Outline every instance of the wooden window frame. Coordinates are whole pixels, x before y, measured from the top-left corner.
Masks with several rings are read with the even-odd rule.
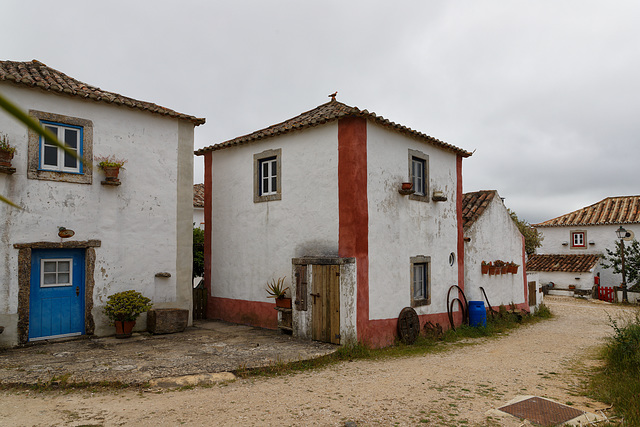
[[[423,164],[422,177],[423,185],[422,192],[418,194],[414,193],[409,196],[410,199],[425,202],[430,202],[429,193],[429,156],[426,154],[420,151],[409,149],[408,152],[408,166],[409,170],[408,174],[410,182],[414,183],[415,178],[413,164],[414,166],[414,161],[419,161]]]
[[[282,188],[281,182],[282,182],[281,149],[270,149],[254,155],[254,203],[266,202],[271,201],[281,200],[282,196],[281,192]],[[275,177],[276,181],[276,189],[267,193],[263,193],[262,182],[263,176],[262,171],[262,167],[265,162],[270,162],[273,161],[276,169]],[[269,179],[273,178],[271,175]]]
[[[418,307],[431,304],[431,257],[422,255],[418,255],[410,258],[410,283],[411,307]],[[416,287],[415,266],[424,264],[425,270],[423,273],[423,290],[426,294],[426,297],[422,298],[416,298],[415,285]]]

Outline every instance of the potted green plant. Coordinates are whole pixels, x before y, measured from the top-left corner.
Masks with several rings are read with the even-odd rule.
[[[8,138],[6,134],[0,134],[0,166],[11,167],[11,161],[14,155],[16,148],[10,145]]]
[[[274,298],[276,302],[276,307],[285,308],[291,308],[292,306],[291,298],[287,296],[287,292],[286,292],[289,288],[284,286],[286,277],[282,277],[277,280],[272,279],[271,283],[267,283],[267,287],[266,290],[268,294],[268,298]]]
[[[493,263],[496,267],[496,274],[507,274],[507,263],[501,260],[497,260]]]
[[[482,261],[481,268],[481,272],[483,275],[489,273],[489,267],[491,266],[491,262],[487,263],[485,262],[487,261]]]
[[[517,274],[518,269],[519,265],[514,262],[510,262],[509,265],[509,273],[516,274]]]
[[[124,165],[127,161],[126,159],[122,159],[116,158],[113,154],[108,156],[96,156],[95,160],[96,160],[98,167],[104,171],[106,179],[106,181],[113,182],[119,182],[118,177],[120,169],[124,169]]]
[[[152,308],[151,300],[135,290],[128,290],[110,295],[107,299],[107,303],[104,309],[104,313],[116,327],[116,338],[126,338],[131,336],[133,328],[139,315],[147,311]]]

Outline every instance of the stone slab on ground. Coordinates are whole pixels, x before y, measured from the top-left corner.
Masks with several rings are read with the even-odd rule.
[[[62,380],[68,383],[85,383],[118,382],[134,385],[146,384],[153,379],[235,371],[240,368],[256,368],[278,363],[312,359],[329,354],[337,350],[338,346],[320,342],[300,340],[276,331],[217,321],[199,321],[181,333],[161,335],[154,335],[147,332],[135,333],[128,339],[118,339],[114,337],[88,338],[53,342],[42,341],[30,346],[0,351],[0,384],[22,384],[27,385]]]

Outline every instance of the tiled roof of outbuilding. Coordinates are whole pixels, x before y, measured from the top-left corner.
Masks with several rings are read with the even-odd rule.
[[[532,225],[538,227],[571,226],[602,225],[640,223],[640,196],[620,196],[616,197],[609,197],[599,202],[592,205],[541,223]]]
[[[92,101],[124,106],[166,116],[190,121],[196,125],[205,124],[205,119],[183,114],[149,102],[140,101],[98,88],[76,80],[59,71],[49,67],[43,63],[34,59],[30,62],[0,61],[0,81],[10,82],[19,85],[37,88],[46,91],[86,99]]]
[[[472,153],[402,125],[393,122],[366,110],[361,110],[356,107],[352,107],[332,99],[332,100],[311,110],[285,121],[254,132],[247,135],[242,136],[195,151],[198,156],[210,151],[214,151],[271,137],[324,124],[349,116],[361,117],[398,132],[417,138],[440,148],[454,152],[464,157],[469,157]]]
[[[497,194],[497,190],[485,190],[476,192],[464,193],[462,199],[462,205],[463,227],[466,230],[483,214],[489,204]]]
[[[193,187],[193,206],[196,207],[204,207],[204,197],[205,193],[204,184],[194,184]]]
[[[601,256],[598,254],[537,254],[531,256],[528,260],[526,266],[526,271],[553,272],[587,272],[592,270],[596,265]]]

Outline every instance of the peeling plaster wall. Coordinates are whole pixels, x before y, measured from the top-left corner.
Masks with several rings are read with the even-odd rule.
[[[543,234],[544,238],[542,245],[537,251],[538,254],[606,254],[606,248],[614,251],[619,243],[615,232],[620,227],[620,223],[615,225],[572,226],[570,227],[540,227],[536,229]],[[622,281],[621,274],[612,274],[612,269],[600,269],[601,275],[601,285],[609,287],[614,286],[619,286]],[[584,249],[571,248],[571,231],[586,231],[585,239],[588,246]],[[624,228],[634,233],[636,240],[640,239],[640,225],[636,224],[623,224]],[[625,241],[625,245],[632,242]],[[568,242],[566,246],[561,243]],[[541,284],[545,282],[541,278]],[[588,244],[592,241],[594,244]]]
[[[337,122],[305,130],[213,152],[212,183],[212,253],[211,296],[216,297],[265,303],[274,303],[267,296],[265,288],[268,281],[286,276],[286,286],[292,287],[291,264],[293,258],[308,256],[338,256]],[[255,203],[253,199],[254,154],[281,148],[281,200]]]
[[[121,185],[117,187],[100,185],[105,176],[97,167],[93,169],[93,184],[83,184],[27,179],[27,129],[6,114],[0,114],[0,132],[8,134],[10,142],[18,148],[12,164],[18,170],[12,175],[0,174],[0,193],[26,208],[21,211],[0,203],[0,325],[10,328],[0,336],[0,345],[16,343],[12,335],[17,320],[18,290],[18,250],[13,248],[13,243],[44,242],[59,242],[58,227],[62,226],[75,231],[75,236],[68,240],[101,240],[101,246],[95,249],[95,278],[93,315],[96,321],[96,335],[106,335],[114,333],[102,312],[108,294],[129,289],[136,289],[152,299],[158,307],[167,306],[190,308],[191,265],[192,175],[193,125],[124,107],[105,105],[2,84],[3,94],[26,110],[30,109],[86,119],[93,122],[93,155],[113,155],[129,160],[120,174]],[[188,236],[180,241],[180,247],[189,251],[178,258],[178,231],[188,230]],[[178,206],[178,189],[187,192],[181,201],[185,206]],[[157,272],[170,272],[170,278],[155,278]],[[146,328],[143,316],[137,324],[137,330]],[[177,165],[181,162],[183,167],[179,178]],[[179,157],[178,140],[181,146]],[[182,287],[178,292],[177,283]]]
[[[410,258],[419,255],[431,256],[431,304],[415,308],[419,315],[446,312],[446,295],[450,286],[458,283],[458,264],[449,265],[449,255],[453,252],[457,258],[456,173],[456,155],[409,137],[388,130],[378,125],[367,122],[368,148],[367,164],[368,168],[369,234],[369,297],[370,319],[396,319],[403,308],[411,305]],[[402,196],[398,192],[401,183],[408,181],[409,161],[408,149],[420,151],[429,156],[429,191],[431,196],[434,190],[441,191],[446,195],[448,201],[442,202],[410,200],[408,196]]]
[[[484,301],[486,306],[486,302],[479,288],[483,287],[492,306],[507,305],[513,303],[519,304],[527,301],[525,298],[522,236],[509,214],[501,199],[496,195],[482,215],[478,219],[464,234],[464,238],[470,238],[470,242],[465,242],[465,294],[468,300]],[[514,262],[520,265],[517,274],[505,274],[497,275],[481,274],[481,261],[491,262],[499,259],[506,262]]]

